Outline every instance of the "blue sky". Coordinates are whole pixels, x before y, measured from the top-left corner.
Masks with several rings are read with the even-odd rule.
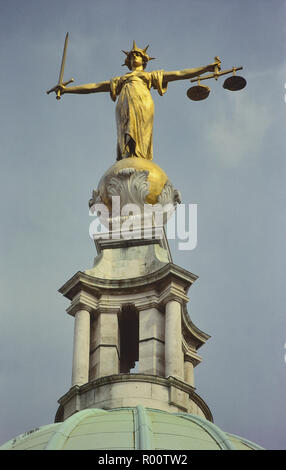
[[[65,80],[74,77],[76,84],[101,81],[125,73],[121,49],[128,50],[134,38],[140,48],[150,44],[149,52],[157,59],[150,63],[149,70],[177,70],[210,64],[216,54],[220,56],[223,68],[244,65],[243,75],[247,80],[247,88],[235,94],[222,89],[222,81],[209,83],[211,90],[209,98],[197,104],[186,97],[189,81],[171,83],[164,97],[155,94],[154,159],[166,172],[176,188],[181,191],[183,203],[198,203],[198,247],[191,252],[180,252],[175,242],[170,243],[175,263],[200,276],[190,291],[189,313],[196,326],[213,336],[200,351],[203,362],[195,371],[197,391],[211,408],[217,425],[229,432],[243,436],[267,448],[285,448],[285,311],[285,117],[284,84],[286,80],[285,46],[286,2],[278,0],[223,0],[177,1],[145,0],[65,1],[0,0],[1,67],[0,72],[1,115],[0,130],[1,152],[1,230],[0,235],[1,349],[0,376],[1,382],[0,443],[28,430],[52,422],[57,408],[57,400],[70,386],[72,353],[73,319],[65,313],[68,303],[56,290],[77,271],[91,268],[96,251],[88,234],[90,221],[87,203],[101,176],[115,160],[116,138],[115,107],[108,94],[78,96],[66,95],[59,102],[44,93],[57,82],[65,33],[70,32],[65,74]]]

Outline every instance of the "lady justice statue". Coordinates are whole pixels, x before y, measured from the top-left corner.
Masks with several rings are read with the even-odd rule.
[[[210,89],[206,86],[200,84],[200,80],[212,78],[218,79],[220,75],[234,73],[224,83],[224,88],[231,90],[238,90],[243,88],[247,82],[241,77],[235,76],[235,72],[241,68],[234,67],[230,70],[220,71],[221,60],[216,56],[213,63],[205,66],[177,71],[166,71],[162,70],[149,72],[145,71],[148,61],[155,59],[147,54],[148,45],[143,49],[138,48],[134,40],[131,51],[122,51],[126,56],[124,64],[130,70],[125,74],[107,81],[76,86],[66,86],[75,80],[63,81],[63,77],[68,38],[67,33],[64,49],[58,84],[46,93],[55,92],[58,100],[64,94],[68,93],[81,94],[108,92],[114,102],[117,98],[116,112],[117,134],[117,160],[102,177],[89,203],[90,207],[97,202],[103,202],[111,210],[113,196],[120,196],[120,205],[123,206],[127,203],[134,203],[142,207],[145,203],[153,205],[163,205],[170,203],[175,206],[180,200],[179,192],[174,189],[165,172],[158,165],[153,162],[153,127],[154,105],[150,92],[153,87],[161,96],[166,92],[169,81],[192,79],[191,82],[198,82],[197,86],[191,87],[187,92],[188,97],[196,101],[204,99],[208,96]]]
[[[148,45],[143,49],[138,48],[134,40],[131,51],[122,51],[126,56],[124,65],[131,71],[121,76],[113,78],[107,81],[76,86],[65,86],[72,81],[64,83],[60,83],[50,91],[55,91],[58,96],[68,93],[83,94],[103,92],[109,92],[114,102],[118,97],[116,108],[117,138],[117,160],[133,156],[149,160],[153,160],[153,127],[154,105],[150,90],[152,88],[156,89],[161,96],[166,92],[168,83],[172,81],[188,79],[199,76],[207,72],[214,72],[220,68],[220,60],[206,66],[178,71],[163,71],[163,70],[148,72],[145,69],[149,61],[154,59],[147,54]]]

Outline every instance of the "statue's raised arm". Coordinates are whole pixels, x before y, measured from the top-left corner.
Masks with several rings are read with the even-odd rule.
[[[212,72],[214,73],[219,70],[220,70],[220,66],[221,62],[220,61],[218,57],[216,61],[211,64],[204,66],[196,68],[186,69],[178,71],[164,71],[163,76],[164,74],[164,82],[168,83],[169,82],[173,81],[189,79],[200,76],[201,75],[208,72]]]
[[[62,95],[67,93],[76,94],[86,94],[102,92],[109,92],[110,90],[110,81],[103,81],[105,82],[96,83],[92,83],[75,86],[70,86],[58,85],[57,89],[60,89]]]

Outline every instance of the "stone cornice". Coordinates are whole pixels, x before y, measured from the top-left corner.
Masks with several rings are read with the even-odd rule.
[[[172,257],[168,242],[166,235],[165,228],[156,226],[158,231],[159,229],[159,233],[157,237],[152,233],[152,238],[148,239],[148,238],[139,239],[133,238],[135,239],[125,239],[120,237],[116,240],[112,239],[103,239],[99,237],[94,240],[95,245],[98,253],[105,249],[109,249],[120,248],[128,246],[137,246],[154,244],[158,244],[167,251],[169,261],[172,262]],[[120,236],[121,232],[120,230],[119,234]]]
[[[161,293],[160,296],[160,302],[164,305],[166,305],[169,301],[173,301],[174,300],[178,302],[182,305],[187,302],[189,301],[189,299],[185,294],[184,290],[174,282],[173,282],[167,286],[166,287]]]
[[[84,273],[79,271],[62,286],[58,291],[66,297],[71,300],[81,291],[87,292],[100,299],[101,294],[101,290],[95,286],[91,279],[88,279],[89,276],[85,275]]]
[[[146,298],[146,295],[142,295],[142,297],[137,299],[134,303],[134,305],[139,312],[145,310],[147,310],[153,308],[160,310],[160,299],[158,295],[159,294],[151,294],[153,295],[148,295]]]
[[[98,297],[103,293],[109,291],[120,293],[128,293],[134,291],[134,288],[141,288],[147,290],[149,290],[152,285],[160,292],[164,290],[168,284],[172,281],[179,283],[186,294],[189,288],[198,277],[195,275],[172,263],[168,263],[160,269],[147,275],[124,279],[108,279],[98,278],[88,275],[83,272],[78,272],[62,286],[58,291],[71,300],[80,290],[84,290]]]
[[[182,333],[185,340],[188,345],[189,343],[194,344],[195,348],[198,349],[208,340],[211,336],[199,329],[191,320],[188,313],[186,304],[184,304],[182,310]]]
[[[182,340],[184,356],[184,361],[187,362],[192,362],[195,368],[200,362],[201,364],[202,358],[195,352],[197,351],[192,350],[187,343],[184,337],[183,336]]]
[[[124,248],[132,246],[148,245],[153,244],[160,244],[161,239],[105,239],[97,239],[99,240],[95,240],[95,243],[98,253],[105,249],[109,249]]]
[[[197,404],[200,409],[202,409],[205,415],[206,419],[207,419],[211,422],[213,422],[213,417],[211,412],[208,406],[204,400],[197,394],[194,392],[191,398]]]
[[[63,405],[69,401],[72,398],[76,395],[80,394],[80,388],[82,388],[78,385],[75,385],[71,387],[58,401],[59,404],[63,404]]]
[[[167,378],[154,375],[146,374],[134,373],[132,374],[116,374],[108,376],[101,377],[80,386],[75,385],[63,396],[58,400],[58,403],[63,404],[69,399],[77,393],[81,394],[85,392],[93,389],[103,385],[121,382],[149,382],[165,386],[169,386],[173,385],[192,396],[196,388],[174,377],[170,376]]]
[[[98,303],[96,299],[85,291],[81,291],[74,297],[70,306],[66,309],[67,313],[73,316],[80,310],[85,310],[89,312],[90,313],[94,312],[97,308]]]
[[[120,312],[121,308],[121,306],[119,302],[109,298],[107,299],[101,299],[99,300],[97,309],[96,314],[102,313],[111,314],[117,314]]]

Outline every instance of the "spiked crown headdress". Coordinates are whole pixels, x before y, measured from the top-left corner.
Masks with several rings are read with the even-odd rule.
[[[136,44],[135,40],[133,40],[133,46],[131,50],[130,51],[126,51],[122,50],[122,51],[126,56],[126,58],[124,64],[121,65],[124,66],[126,65],[131,71],[131,65],[130,61],[132,53],[135,52],[139,52],[141,55],[143,59],[143,68],[145,69],[146,66],[149,60],[153,60],[155,59],[154,57],[150,57],[146,52],[149,46],[148,44],[144,49],[142,49],[138,48]]]

